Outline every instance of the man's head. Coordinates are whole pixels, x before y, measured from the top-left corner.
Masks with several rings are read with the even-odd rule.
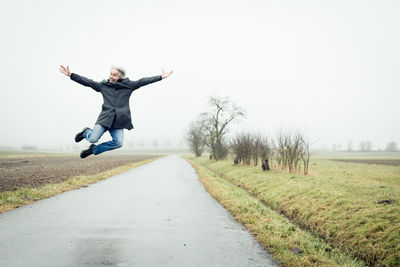
[[[111,69],[109,79],[110,82],[117,82],[119,78],[120,79],[124,79],[126,74],[125,70],[123,68],[119,67],[111,67]]]

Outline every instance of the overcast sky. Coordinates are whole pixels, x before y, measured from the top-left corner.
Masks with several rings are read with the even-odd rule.
[[[0,90],[0,146],[36,145],[45,148],[72,145],[75,133],[86,126],[92,127],[101,109],[102,96],[90,88],[81,86],[59,72],[59,65],[69,65],[71,71],[97,81],[107,79],[111,65],[125,66],[129,79],[136,79],[160,74],[162,68],[175,71],[168,79],[141,88],[133,93],[130,102],[135,130],[125,131],[125,143],[151,142],[157,140],[161,143],[169,140],[172,145],[179,143],[189,122],[207,108],[207,98],[212,95],[227,96],[247,111],[247,119],[233,128],[232,133],[247,130],[273,134],[280,128],[297,127],[305,129],[315,142],[314,147],[329,147],[339,143],[344,149],[351,140],[356,148],[360,141],[371,140],[374,148],[384,148],[389,141],[400,143],[400,33],[400,1],[264,1],[97,1],[15,1],[2,1],[0,16],[1,46],[0,52],[2,80]],[[107,133],[103,140],[110,138]]]

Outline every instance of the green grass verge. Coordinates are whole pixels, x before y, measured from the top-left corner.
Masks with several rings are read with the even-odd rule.
[[[313,159],[311,163],[311,175],[292,174],[277,170],[262,172],[260,168],[249,166],[232,166],[232,161],[211,161],[205,158],[193,159],[202,166],[214,172],[231,183],[244,189],[274,210],[283,214],[294,223],[320,237],[333,246],[374,266],[400,266],[400,167],[371,164],[364,164],[337,162],[326,159]],[[391,200],[392,204],[378,204],[383,200]]]
[[[235,218],[245,226],[278,262],[285,266],[365,266],[364,262],[355,259],[333,247],[322,239],[302,229],[293,223],[287,218],[267,206],[259,199],[253,196],[246,190],[233,184],[227,179],[222,178],[210,169],[205,167],[205,161],[192,158],[186,158],[197,171],[200,180],[204,185],[207,191],[233,214]]]
[[[26,205],[38,200],[51,197],[60,193],[85,186],[108,178],[115,175],[126,171],[144,164],[150,163],[152,161],[156,159],[154,158],[137,162],[117,167],[94,175],[83,176],[76,176],[60,183],[48,184],[34,188],[26,187],[13,191],[8,191],[0,193],[0,213],[25,205]]]

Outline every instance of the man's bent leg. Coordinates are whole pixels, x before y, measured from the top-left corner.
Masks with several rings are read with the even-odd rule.
[[[112,137],[112,140],[107,142],[104,142],[100,144],[95,146],[93,149],[93,154],[96,155],[97,155],[106,151],[107,151],[119,148],[123,145],[123,140],[124,136],[123,133],[123,129],[109,129],[109,131]]]
[[[89,129],[84,132],[83,136],[88,142],[92,143],[96,143],[101,137],[107,129],[107,128],[104,127],[98,124],[97,124],[92,128],[94,129]]]

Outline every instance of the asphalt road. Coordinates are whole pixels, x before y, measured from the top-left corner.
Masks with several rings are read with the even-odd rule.
[[[179,266],[279,266],[242,226],[216,201],[207,193],[190,164],[178,156],[169,156],[155,161],[81,189],[71,191],[7,212],[0,214],[0,266]]]

